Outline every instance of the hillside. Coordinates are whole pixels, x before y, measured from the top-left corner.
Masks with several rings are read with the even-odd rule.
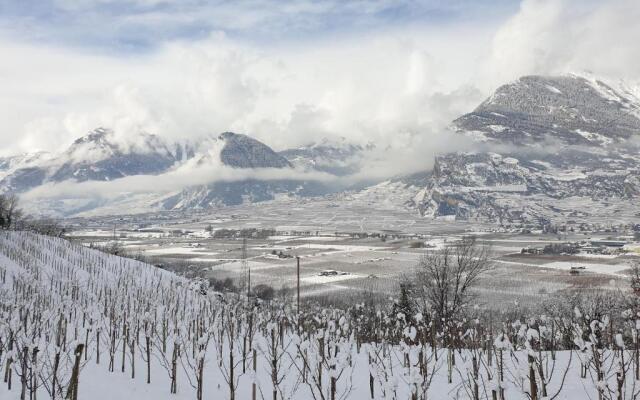
[[[597,79],[574,75],[564,76],[525,76],[512,83],[506,84],[500,87],[471,113],[464,115],[454,121],[454,126],[460,131],[477,134],[481,139],[522,145],[549,140],[569,145],[603,146],[622,142],[637,134],[640,129],[640,99],[628,88],[624,86],[615,87]]]
[[[71,180],[78,182],[91,181],[108,181],[132,175],[156,175],[165,171],[177,161],[176,156],[160,138],[154,135],[142,133],[131,142],[124,142],[116,140],[112,131],[103,128],[99,128],[73,142],[67,149],[58,154],[49,154],[45,157],[37,157],[30,155],[18,167],[8,171],[0,182],[0,188],[6,191],[19,192],[24,192],[49,182],[56,183]]]
[[[86,212],[98,212],[102,209],[130,208],[132,202],[136,210],[178,210],[233,205],[271,200],[281,195],[306,196],[320,196],[336,190],[328,185],[293,177],[293,165],[285,156],[277,153],[265,144],[246,135],[227,132],[217,135],[208,135],[193,141],[170,143],[155,135],[143,133],[135,133],[124,139],[117,137],[112,130],[99,128],[73,142],[66,150],[56,154],[30,154],[0,159],[0,192],[24,193],[62,183],[67,184],[117,181],[122,178],[148,176],[161,176],[177,172],[189,175],[200,170],[207,171],[211,175],[210,183],[204,178],[204,184],[183,185],[177,190],[170,192],[159,190],[146,193],[141,201],[132,193],[123,193],[119,196],[108,198],[66,195],[40,201],[37,197],[29,207],[41,213],[65,216]],[[224,168],[258,170],[264,169],[283,170],[279,179],[216,178]]]
[[[543,225],[552,221],[584,220],[589,217],[617,218],[615,208],[627,208],[626,218],[635,218],[633,200],[640,191],[640,161],[637,137],[640,132],[640,100],[629,90],[622,88],[616,89],[600,81],[571,75],[556,77],[529,76],[501,87],[473,111],[453,121],[456,134],[467,136],[476,142],[477,151],[445,154],[436,157],[434,168],[420,183],[423,188],[407,203],[426,216],[454,216],[461,219],[486,218],[501,223],[531,223]]]
[[[496,325],[495,331],[484,324],[478,308],[470,308],[447,328],[459,333],[459,338],[450,343],[441,323],[434,323],[427,311],[406,315],[398,303],[370,305],[358,304],[344,310],[304,304],[304,313],[296,314],[293,301],[248,304],[244,296],[214,294],[202,282],[189,282],[150,265],[101,253],[66,241],[25,232],[4,231],[0,235],[0,363],[5,369],[6,382],[0,383],[0,395],[4,399],[33,398],[63,398],[100,400],[130,398],[143,399],[172,398],[180,399],[229,398],[319,399],[408,398],[412,392],[424,397],[461,399],[486,398],[503,391],[506,398],[527,398],[533,387],[552,396],[567,393],[595,396],[598,389],[614,395],[621,387],[629,397],[639,395],[634,379],[633,348],[625,349],[638,329],[621,317],[593,319],[569,308],[560,308],[554,318],[533,315]],[[590,373],[599,367],[608,378],[601,382],[591,376],[580,376],[582,362]],[[624,367],[624,381],[615,381],[618,362]],[[608,323],[616,323],[616,336],[606,335]],[[571,322],[561,317],[563,312],[576,313]],[[455,356],[455,364],[445,362]],[[609,360],[597,368],[602,359]]]

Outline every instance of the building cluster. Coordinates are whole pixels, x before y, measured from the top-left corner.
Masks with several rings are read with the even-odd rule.
[[[543,247],[536,247],[530,246],[521,249],[521,254],[534,255],[570,255],[579,254],[602,255],[617,255],[624,254],[630,251],[628,247],[632,242],[627,239],[621,238],[609,238],[607,239],[596,239],[577,242],[569,242],[549,244]]]

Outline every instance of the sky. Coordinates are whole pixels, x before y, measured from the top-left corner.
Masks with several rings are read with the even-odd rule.
[[[155,133],[169,140],[182,140],[225,131],[249,134],[278,150],[304,145],[325,138],[375,145],[389,151],[389,159],[407,160],[410,151],[413,168],[428,166],[430,155],[457,146],[446,129],[451,120],[471,110],[500,85],[528,74],[557,74],[586,71],[609,79],[640,80],[640,23],[640,3],[636,0],[352,0],[263,0],[242,1],[159,0],[0,0],[0,155],[40,150],[59,151],[97,126],[113,129],[124,142],[137,132]]]

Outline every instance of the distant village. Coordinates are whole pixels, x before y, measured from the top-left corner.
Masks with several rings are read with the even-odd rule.
[[[548,244],[542,247],[533,247],[533,246],[522,248],[521,254],[543,255],[574,255],[578,254],[601,255],[620,255],[628,253],[632,251],[627,247],[634,242],[628,239],[621,238],[613,239],[602,239],[586,240],[577,242],[557,243]]]

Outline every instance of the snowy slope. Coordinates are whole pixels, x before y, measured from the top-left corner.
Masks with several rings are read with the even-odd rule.
[[[455,134],[466,135],[479,142],[475,152],[446,154],[436,157],[434,169],[422,183],[423,189],[419,199],[407,199],[408,203],[426,216],[450,215],[460,219],[487,218],[500,223],[531,223],[540,224],[606,215],[607,205],[629,205],[640,192],[640,161],[638,139],[640,132],[640,102],[635,89],[622,83],[608,84],[592,77],[569,75],[554,77],[528,76],[501,87],[472,112],[454,120]],[[576,205],[572,208],[569,199]]]
[[[346,139],[342,138],[341,140],[332,140],[324,139],[317,143],[297,148],[284,150],[279,153],[290,161],[292,164],[301,169],[322,171],[339,176],[343,176],[355,173],[361,170],[363,162],[367,155],[366,152],[374,148],[373,143],[365,146],[349,143]]]
[[[621,85],[610,85],[592,77],[584,77],[577,75],[565,76],[525,76],[512,83],[501,86],[486,100],[473,111],[455,120],[454,124],[457,129],[464,132],[472,132],[483,139],[512,144],[522,145],[549,140],[572,145],[600,146],[623,141],[638,133],[640,126],[640,100],[631,89]]]
[[[147,264],[104,254],[60,239],[40,236],[31,233],[2,231],[0,241],[0,365],[9,367],[11,382],[0,382],[0,397],[5,399],[32,398],[54,398],[64,398],[72,387],[73,365],[78,364],[77,399],[105,400],[128,399],[179,399],[228,398],[249,399],[254,388],[258,398],[301,399],[335,398],[344,399],[407,399],[415,392],[423,398],[472,400],[476,381],[479,398],[491,398],[493,391],[504,390],[505,399],[527,399],[531,389],[530,378],[535,380],[538,391],[546,390],[549,398],[578,399],[597,397],[598,388],[615,397],[617,387],[615,371],[619,362],[625,367],[624,399],[640,395],[634,379],[633,347],[625,348],[631,339],[634,325],[624,325],[624,333],[608,339],[617,350],[612,352],[601,346],[596,337],[606,337],[607,317],[600,320],[584,318],[577,309],[572,317],[554,319],[543,316],[494,325],[495,333],[473,316],[456,322],[458,348],[450,353],[441,334],[432,329],[425,315],[407,316],[382,303],[371,309],[359,304],[347,310],[311,306],[298,318],[290,303],[248,304],[238,295],[220,297],[198,282],[189,282]],[[592,377],[594,357],[605,359],[601,368],[607,379],[600,382]],[[542,344],[559,348],[555,353],[537,347]],[[581,365],[585,365],[589,374],[581,379]],[[455,364],[446,361],[454,356]]]
[[[233,173],[227,171],[223,182],[215,178],[224,168],[241,169],[278,169],[293,172],[292,165],[287,159],[259,141],[245,135],[228,132],[217,135],[208,135],[194,140],[175,143],[167,143],[157,136],[144,133],[129,135],[124,140],[108,129],[99,128],[73,142],[66,150],[58,154],[26,156],[0,159],[0,191],[21,193],[40,188],[62,183],[105,182],[133,176],[141,176],[210,174],[210,184],[204,175],[196,183],[190,184],[175,182],[179,189],[165,190],[152,190],[144,196],[126,191],[121,193],[110,191],[109,198],[66,195],[63,193],[53,199],[45,197],[41,202],[37,196],[30,196],[29,210],[63,216],[87,212],[104,213],[113,210],[139,210],[203,208],[221,205],[230,205],[268,200],[282,194],[301,196],[320,195],[328,193],[331,189],[321,184],[295,179],[288,179],[285,172],[279,180],[259,179],[247,179],[246,172],[241,179],[233,179]]]
[[[158,174],[166,170],[174,164],[176,160],[171,150],[161,139],[154,135],[142,133],[125,141],[116,139],[114,132],[103,128],[99,128],[84,136],[77,139],[64,151],[58,154],[49,154],[45,157],[32,158],[28,163],[22,163],[3,174],[0,184],[0,188],[5,191],[24,192],[49,182],[57,183],[69,180],[80,182],[89,181],[108,181],[132,175],[153,174]]]

